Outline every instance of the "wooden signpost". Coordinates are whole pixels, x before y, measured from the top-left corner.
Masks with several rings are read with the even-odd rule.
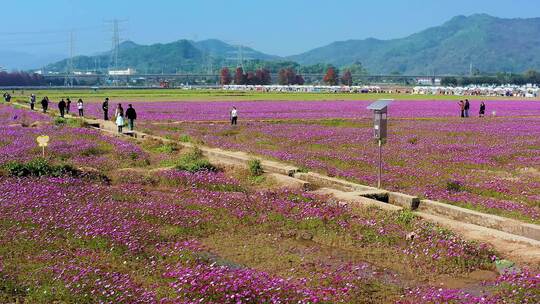
[[[49,136],[45,135],[40,135],[42,136],[38,136],[36,139],[37,142],[39,147],[42,147],[42,156],[45,157],[45,147],[47,147],[49,142]]]

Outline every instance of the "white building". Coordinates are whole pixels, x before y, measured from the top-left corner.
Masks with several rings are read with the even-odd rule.
[[[108,71],[108,75],[114,76],[118,76],[133,75],[136,73],[136,70],[131,68],[129,68],[125,70],[110,70]]]

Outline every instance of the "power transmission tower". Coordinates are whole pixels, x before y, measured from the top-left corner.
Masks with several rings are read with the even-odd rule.
[[[238,45],[237,60],[237,66],[241,67],[243,71],[244,69],[245,71],[244,66],[244,56],[243,47],[242,45]]]
[[[119,66],[118,65],[119,56],[120,38],[120,23],[126,22],[126,20],[113,19],[113,20],[107,22],[111,24],[112,38],[112,44],[109,63],[108,68],[109,72],[112,70],[118,70]],[[113,75],[113,83],[117,83],[117,79],[116,75]]]
[[[228,60],[233,61],[236,61],[237,67],[241,67],[244,72],[245,70],[245,65],[244,67],[245,62],[247,62],[253,59],[254,58],[246,57],[246,52],[247,54],[251,53],[255,53],[251,50],[246,51],[244,46],[242,44],[238,44],[233,46],[236,47],[236,51],[230,51],[237,56],[230,57],[226,59]]]
[[[73,86],[73,79],[74,69],[73,65],[74,49],[74,35],[73,31],[70,32],[69,45],[69,58],[67,64],[67,69],[64,81],[64,86]]]

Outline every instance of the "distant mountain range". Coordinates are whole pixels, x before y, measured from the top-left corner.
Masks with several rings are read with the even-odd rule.
[[[386,74],[395,73],[411,75],[452,74],[468,74],[471,67],[482,72],[522,72],[528,69],[540,69],[540,18],[516,19],[505,19],[482,14],[467,16],[458,16],[443,24],[400,39],[380,40],[372,38],[361,40],[351,40],[335,42],[294,56],[282,57],[267,54],[245,47],[241,49],[216,39],[199,41],[181,40],[164,44],[140,45],[130,41],[122,43],[120,47],[118,66],[124,68],[131,67],[147,73],[186,71],[191,72],[207,71],[211,68],[216,69],[222,66],[236,66],[236,60],[239,52],[259,66],[297,63],[301,65],[330,64],[340,68],[360,61],[370,74]],[[77,56],[74,61],[75,68],[83,70],[106,69],[110,63],[110,53],[106,53],[96,56]],[[67,59],[46,66],[46,70],[65,71],[67,66]]]
[[[65,57],[65,55],[55,54],[31,54],[29,53],[2,49],[0,52],[0,67],[1,67],[9,71],[14,69],[27,70],[43,66],[50,63],[50,62],[60,60]]]

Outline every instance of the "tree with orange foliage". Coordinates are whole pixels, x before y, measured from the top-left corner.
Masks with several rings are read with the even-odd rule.
[[[221,69],[220,76],[220,84],[223,85],[228,85],[231,83],[232,79],[229,69],[226,67],[225,67]]]
[[[334,67],[330,66],[327,70],[327,71],[323,79],[324,82],[329,85],[336,85],[338,82],[338,75]]]

